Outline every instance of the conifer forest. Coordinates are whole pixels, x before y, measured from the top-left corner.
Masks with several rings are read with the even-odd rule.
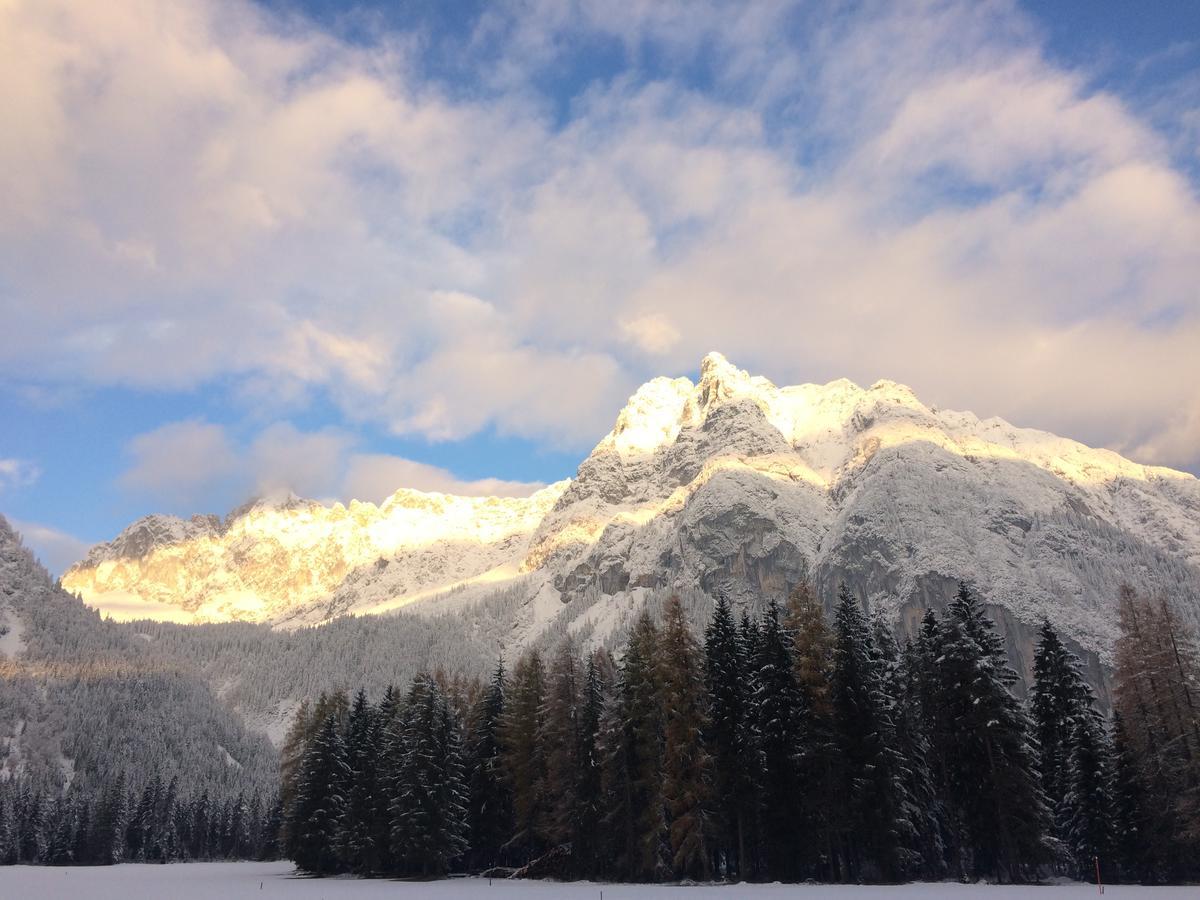
[[[585,655],[568,639],[547,655],[533,649],[512,662],[500,660],[486,683],[433,671],[375,697],[334,692],[303,705],[282,748],[278,849],[306,873],[428,878],[456,873],[634,882],[751,881],[878,883],[947,879],[1034,882],[1057,876],[1103,882],[1177,882],[1200,878],[1200,684],[1194,640],[1167,601],[1122,588],[1111,716],[1104,715],[1075,658],[1048,621],[1041,626],[1028,700],[1013,692],[1018,679],[979,597],[964,584],[942,616],[929,610],[914,637],[899,644],[892,629],[843,588],[830,618],[809,584],[801,583],[782,608],[772,603],[761,616],[739,615],[720,597],[701,640],[689,629],[681,602],[669,600],[659,622],[643,612],[617,656],[602,649]]]

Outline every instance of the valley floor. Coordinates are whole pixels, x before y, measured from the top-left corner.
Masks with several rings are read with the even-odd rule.
[[[691,900],[750,898],[756,900],[847,900],[883,896],[897,900],[962,897],[990,900],[1049,896],[1056,900],[1097,896],[1095,886],[1080,884],[1056,886],[1050,896],[1047,888],[945,884],[913,884],[887,887],[826,885],[739,885],[682,887],[665,885],[615,885],[611,884],[489,881],[475,878],[425,882],[342,879],[312,879],[296,877],[289,862],[268,863],[200,863],[169,865],[123,865],[111,867],[0,867],[0,900],[133,900],[137,898],[170,898],[176,900],[236,900],[242,898],[304,900],[373,900],[377,898],[451,900],[559,900],[640,900],[644,898]],[[1197,887],[1149,888],[1134,886],[1108,886],[1104,900],[1123,898],[1196,898]]]

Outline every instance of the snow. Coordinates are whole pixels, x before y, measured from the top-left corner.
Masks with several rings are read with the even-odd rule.
[[[420,882],[344,879],[312,879],[294,876],[291,863],[198,863],[167,865],[122,865],[110,867],[0,867],[0,898],[27,898],[31,900],[124,900],[131,897],[170,897],[174,900],[270,900],[373,900],[377,898],[448,900],[522,900],[536,898],[560,900],[640,900],[644,898],[671,898],[737,900],[748,897],[769,900],[849,900],[877,897],[911,900],[974,897],[997,900],[1051,896],[1057,900],[1096,897],[1097,887],[1087,884],[1027,886],[966,885],[947,883],[882,886],[807,885],[632,885],[489,880],[476,878]],[[1117,886],[1106,887],[1105,899],[1195,897],[1196,887]]]
[[[562,481],[523,498],[462,497],[400,489],[380,505],[356,502],[327,506],[290,497],[284,502],[254,502],[235,512],[223,526],[211,518],[188,521],[160,515],[139,520],[113,542],[93,549],[85,560],[63,575],[64,588],[81,594],[87,603],[118,620],[142,618],[190,622],[245,620],[297,625],[328,619],[345,612],[378,612],[397,608],[416,595],[433,595],[507,565],[514,574],[528,538],[567,485]]]
[[[0,658],[14,659],[24,651],[26,645],[24,638],[24,624],[11,608],[0,608],[0,630],[5,631],[0,636]]]
[[[563,605],[599,588],[616,607],[642,589],[692,590],[736,566],[764,571],[775,585],[795,579],[801,557],[811,570],[854,576],[865,600],[899,613],[907,602],[929,602],[928,579],[969,580],[990,600],[1029,625],[1047,615],[1070,639],[1106,658],[1115,638],[1114,586],[1126,580],[1141,590],[1179,581],[1171,561],[1183,561],[1197,577],[1180,593],[1200,597],[1200,487],[1193,475],[1134,463],[1115,453],[996,419],[928,407],[906,386],[884,380],[865,389],[847,380],[782,387],[738,368],[717,352],[702,361],[700,379],[655,378],[637,390],[573,478],[524,498],[478,498],[400,490],[383,503],[321,504],[297,499],[248,505],[226,519],[153,517],[142,520],[65,575],[63,584],[108,614],[201,621],[244,619],[288,627],[325,622],[344,614],[383,614],[410,607],[428,612],[529,579],[516,636],[528,643],[559,618]],[[616,613],[596,608],[577,627],[616,627]],[[1200,625],[1200,601],[1186,618]]]
[[[243,768],[241,763],[234,758],[223,745],[218,744],[217,749],[224,762],[227,767],[239,770]]]

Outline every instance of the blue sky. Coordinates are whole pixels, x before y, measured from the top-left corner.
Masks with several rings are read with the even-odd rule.
[[[336,3],[325,0],[131,0],[120,5],[21,0],[0,12],[3,133],[0,141],[0,477],[0,506],[55,569],[148,511],[224,512],[255,492],[287,488],[324,499],[381,498],[397,487],[515,493],[570,475],[636,385],[657,374],[691,375],[710,348],[781,383],[886,377],[910,384],[925,401],[1045,428],[1148,461],[1200,472],[1200,4],[1175,0],[1146,4],[1082,2],[742,3],[704,2]]]

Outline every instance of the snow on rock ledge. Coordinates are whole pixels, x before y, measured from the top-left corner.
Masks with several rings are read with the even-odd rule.
[[[226,519],[147,516],[64,575],[64,585],[104,611],[138,598],[143,608],[170,607],[197,621],[238,618],[282,624],[323,621],[340,614],[434,607],[445,592],[484,591],[521,577],[530,594],[519,633],[530,641],[557,616],[579,616],[597,595],[622,604],[657,590],[717,592],[751,603],[782,596],[806,570],[829,595],[841,581],[906,623],[926,605],[937,605],[957,578],[970,580],[1019,624],[1047,615],[1082,646],[1106,654],[1116,632],[1112,605],[1121,580],[1152,591],[1169,585],[1193,621],[1200,620],[1200,484],[1188,474],[1133,463],[1117,454],[999,420],[927,407],[906,386],[883,380],[865,389],[848,381],[781,387],[738,368],[716,352],[704,357],[699,380],[656,378],[636,391],[574,477],[525,498],[468,498],[401,490],[379,506],[357,502],[329,507],[292,497],[281,503],[253,504]],[[588,621],[613,620],[592,611]]]

